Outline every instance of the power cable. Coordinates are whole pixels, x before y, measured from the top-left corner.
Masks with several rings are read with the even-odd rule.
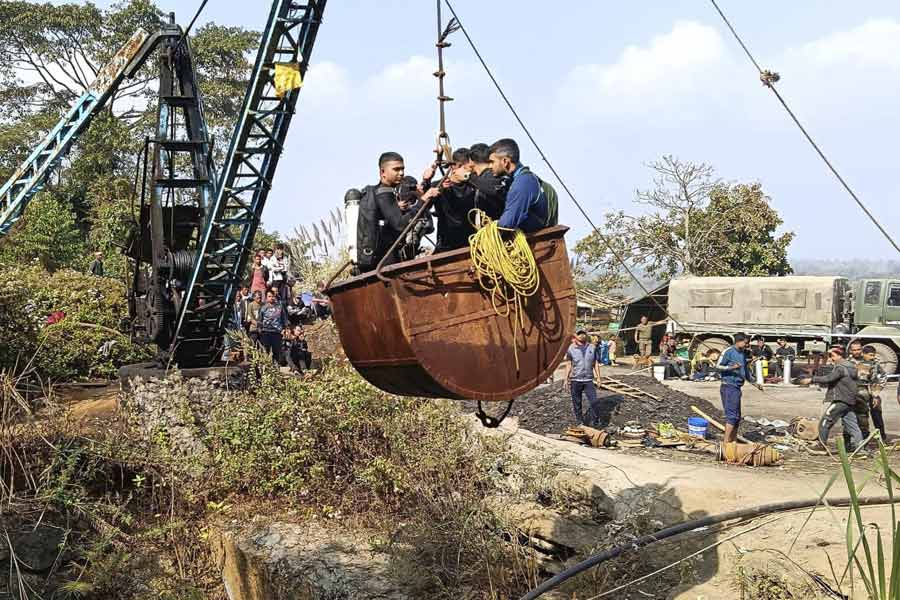
[[[204,9],[207,4],[209,0],[202,0],[201,4],[176,45],[176,48],[180,47],[187,37],[192,29],[195,23]]]
[[[836,507],[850,506],[854,501],[848,497],[829,500],[820,498],[761,505],[754,507],[732,511],[695,520],[683,522],[598,553],[550,578],[520,598],[520,600],[533,600],[558,587],[566,581],[588,569],[615,558],[629,551],[638,549],[672,537],[728,521],[748,519],[774,513],[811,508],[823,503]],[[892,497],[871,497],[869,498],[858,498],[858,505],[863,506],[890,504],[896,500]]]
[[[709,0],[747,56],[750,61],[760,74],[760,78],[764,85],[771,90],[793,121],[822,160],[851,197],[899,254],[900,247],[876,218],[863,203],[827,157],[799,120],[775,86],[775,84],[781,77],[776,73],[762,69],[744,42],[734,28],[715,0]]]
[[[653,303],[674,323],[681,329],[683,328],[651,293],[637,277],[621,256],[613,247],[608,238],[601,232],[575,197],[545,154],[512,104],[479,51],[449,0],[444,0],[457,22],[468,43],[503,100],[525,134],[542,159],[578,210],[589,224],[595,233],[626,272]]]

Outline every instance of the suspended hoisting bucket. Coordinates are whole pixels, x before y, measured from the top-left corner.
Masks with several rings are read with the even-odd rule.
[[[499,316],[476,278],[468,248],[428,256],[386,267],[380,272],[383,282],[374,271],[337,283],[327,290],[343,347],[351,363],[366,380],[383,390],[397,395],[507,402],[545,382],[563,359],[575,325],[576,307],[575,290],[564,238],[567,227],[555,226],[527,236],[540,273],[540,289],[524,306],[522,329],[512,316]],[[516,349],[520,366],[516,370]]]

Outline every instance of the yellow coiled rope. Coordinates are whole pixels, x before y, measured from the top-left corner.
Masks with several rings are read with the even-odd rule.
[[[511,240],[504,240],[500,231],[513,231],[508,229],[501,228],[482,211],[474,208],[469,214],[470,221],[477,230],[469,239],[471,258],[480,286],[490,294],[492,305],[496,313],[501,316],[509,316],[514,313],[514,340],[515,360],[517,373],[519,369],[517,338],[518,327],[524,328],[523,306],[527,299],[535,294],[539,288],[540,278],[534,256],[524,234],[516,229]]]

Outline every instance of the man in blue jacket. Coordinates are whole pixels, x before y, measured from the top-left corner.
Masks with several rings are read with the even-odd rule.
[[[717,365],[717,369],[721,375],[720,393],[725,417],[725,424],[724,443],[736,442],[741,419],[742,386],[746,380],[754,383],[748,372],[745,350],[749,339],[744,333],[736,333],[734,337],[734,344],[727,349],[721,356]]]
[[[507,193],[505,206],[498,223],[500,227],[511,229],[519,229],[525,233],[532,233],[545,227],[548,222],[549,205],[545,194],[542,189],[540,179],[525,166],[520,163],[520,156],[518,144],[512,139],[504,138],[494,143],[490,148],[491,171],[498,177],[506,176],[511,179]]]

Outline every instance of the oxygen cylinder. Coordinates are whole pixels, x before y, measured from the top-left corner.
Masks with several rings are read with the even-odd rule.
[[[783,361],[783,384],[788,385],[792,385],[791,379],[792,359],[788,356],[786,356]]]
[[[346,238],[346,244],[350,258],[355,263],[357,263],[357,231],[359,210],[359,206],[362,194],[358,189],[351,189],[346,192],[344,199],[344,211]]]
[[[763,360],[761,359],[755,362],[755,367],[756,383],[759,385],[763,385],[764,383]]]

